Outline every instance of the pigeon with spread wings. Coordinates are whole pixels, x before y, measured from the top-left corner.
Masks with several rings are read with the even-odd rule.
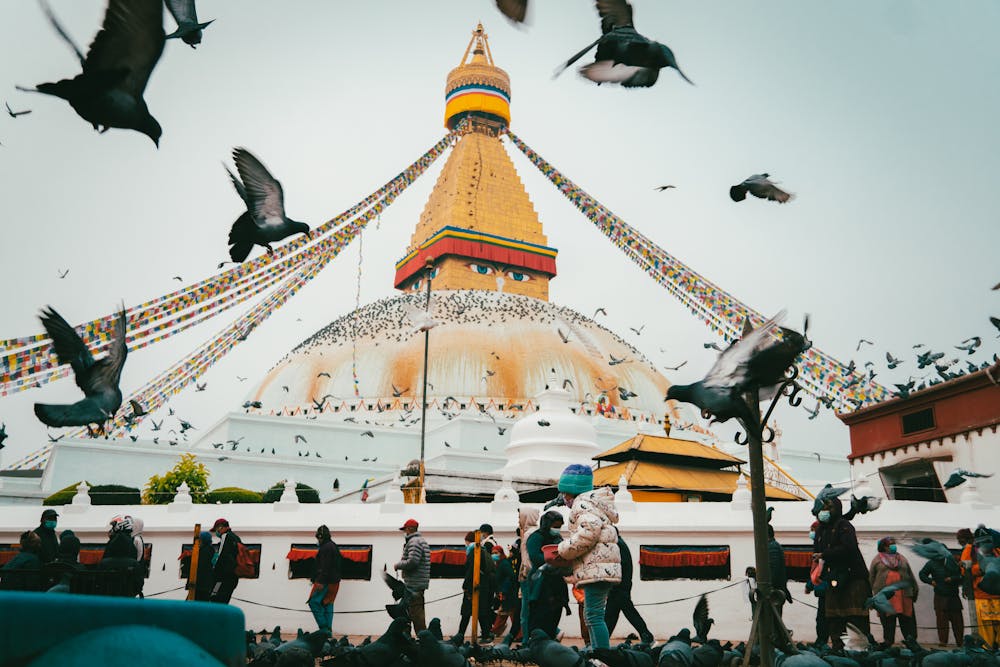
[[[148,80],[163,51],[165,36],[162,23],[162,0],[110,0],[101,26],[85,57],[46,4],[42,3],[43,9],[55,29],[76,53],[82,67],[82,73],[71,79],[65,79],[52,83],[41,83],[34,89],[17,87],[21,90],[56,96],[68,101],[79,116],[91,123],[95,130],[105,131],[111,127],[135,130],[147,135],[157,146],[163,129],[149,111],[143,96]]]
[[[95,361],[87,346],[73,327],[57,312],[50,307],[42,312],[40,318],[47,333],[52,340],[53,349],[60,364],[70,364],[74,372],[77,385],[85,393],[85,398],[73,404],[34,404],[34,411],[39,420],[52,427],[102,425],[113,417],[120,407],[123,399],[119,384],[121,373],[127,356],[126,339],[126,315],[124,309],[120,310],[114,324],[114,333],[107,356]]]
[[[795,196],[777,187],[775,183],[770,180],[768,172],[750,176],[740,183],[730,187],[730,198],[737,203],[744,200],[748,192],[755,197],[781,203],[786,203]]]
[[[287,218],[285,211],[283,189],[280,183],[253,154],[243,148],[234,148],[233,158],[239,173],[239,179],[226,167],[235,189],[246,204],[247,209],[233,224],[229,234],[230,256],[233,261],[242,262],[248,257],[254,245],[262,245],[269,253],[274,253],[270,244],[284,239],[295,234],[310,236],[310,227],[305,223]]]
[[[166,35],[166,39],[179,38],[193,48],[202,42],[202,30],[214,21],[199,23],[194,0],[166,0],[167,8],[177,23],[177,28],[173,33]]]

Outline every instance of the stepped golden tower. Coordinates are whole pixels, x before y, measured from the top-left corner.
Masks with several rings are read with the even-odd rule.
[[[452,130],[465,120],[465,132],[455,144],[420,217],[405,256],[396,265],[395,288],[405,291],[420,291],[427,276],[427,259],[433,258],[432,285],[434,290],[493,290],[548,300],[548,282],[556,273],[556,249],[548,246],[540,221],[500,137],[510,121],[510,77],[493,62],[486,33],[480,23],[474,31],[459,65],[448,74],[446,85],[445,126]]]

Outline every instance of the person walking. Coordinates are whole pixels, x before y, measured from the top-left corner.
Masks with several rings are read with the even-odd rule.
[[[934,591],[934,606],[939,643],[943,645],[947,644],[949,624],[953,632],[956,646],[961,647],[964,634],[963,606],[959,594],[962,577],[961,569],[957,561],[949,553],[928,560],[918,574],[919,580],[932,586]]]
[[[59,542],[55,532],[57,524],[58,514],[55,510],[50,508],[44,510],[41,516],[39,526],[32,531],[41,539],[41,545],[38,555],[43,564],[51,562],[55,560],[58,549]]]
[[[633,570],[632,556],[629,547],[616,528],[617,540],[621,561],[621,582],[613,586],[609,594],[605,611],[605,621],[607,625],[609,634],[613,634],[620,613],[624,613],[626,620],[638,631],[641,642],[652,645],[654,638],[646,623],[635,607],[631,597]]]
[[[608,595],[613,585],[621,582],[621,555],[617,544],[618,538],[614,525],[618,520],[614,496],[608,486],[593,490],[593,470],[587,465],[573,464],[565,468],[559,479],[558,488],[570,510],[568,527],[570,535],[558,545],[558,554],[562,558],[573,563],[571,581],[584,590],[586,620],[589,631],[591,648],[610,648],[610,636],[605,620],[605,612]]]
[[[404,531],[404,546],[401,560],[395,564],[394,569],[401,572],[403,581],[411,596],[408,611],[412,626],[415,634],[426,629],[425,607],[425,591],[429,588],[430,568],[430,549],[426,541],[419,532],[419,523],[411,517],[398,529]]]
[[[190,565],[196,567],[195,600],[205,602],[211,601],[211,595],[216,583],[213,571],[213,563],[215,556],[212,540],[212,533],[208,531],[201,531],[199,535],[199,553],[197,562]]]
[[[229,522],[224,518],[218,518],[213,525],[212,530],[220,540],[219,552],[214,556],[213,571],[213,578],[215,582],[210,600],[211,602],[228,604],[238,583],[238,578],[235,572],[237,564],[238,546],[242,541],[237,534],[231,530]]]
[[[973,543],[965,545],[960,558],[964,572],[970,577],[979,635],[989,647],[996,648],[1000,635],[1000,596],[987,593],[978,587],[984,576],[984,561],[989,558],[1000,557],[1000,550],[995,545],[992,534],[988,529],[981,525],[973,532]]]
[[[545,632],[549,638],[556,639],[558,632],[558,624],[563,610],[569,613],[569,599],[567,585],[563,577],[568,571],[545,563],[543,547],[561,543],[562,514],[555,510],[549,510],[540,517],[538,529],[531,533],[525,541],[526,547],[526,561],[531,568],[522,587],[524,604],[528,607],[527,619],[522,621],[522,635],[526,641],[532,630],[539,629]]]
[[[823,500],[817,511],[819,526],[817,530],[814,559],[824,561],[821,578],[830,585],[825,594],[825,613],[832,646],[836,651],[845,648],[842,638],[846,632],[846,624],[850,622],[864,632],[870,632],[869,614],[864,607],[865,598],[871,597],[868,571],[858,545],[856,533],[852,524],[843,517],[841,503],[837,497]]]
[[[494,547],[492,556],[495,567],[496,610],[495,619],[491,629],[492,634],[496,636],[502,633],[506,626],[507,620],[511,619],[513,630],[514,621],[519,614],[519,604],[517,588],[517,578],[511,561],[507,556],[502,547],[498,545]]]
[[[520,596],[520,610],[516,620],[516,629],[512,623],[511,634],[511,642],[529,636],[529,630],[528,626],[530,607],[527,594],[528,581],[532,568],[532,563],[528,553],[527,543],[531,527],[539,524],[540,510],[533,508],[518,508],[518,566],[515,571],[517,575],[518,589]]]
[[[318,626],[318,630],[326,633],[328,637],[332,637],[332,626],[334,611],[334,603],[338,593],[342,574],[342,556],[338,546],[332,539],[329,528],[325,525],[320,525],[316,531],[315,537],[319,546],[316,559],[316,571],[307,601],[310,609]]]
[[[809,577],[805,585],[805,592],[814,594],[817,600],[815,624],[816,639],[813,646],[819,647],[826,645],[829,638],[829,633],[825,611],[825,594],[829,584],[821,579],[822,567],[815,561]],[[813,544],[813,553],[817,550],[816,543],[819,521],[814,521],[810,527],[809,538]]]
[[[872,592],[876,593],[888,585],[901,582],[910,586],[899,590],[888,600],[896,613],[891,616],[878,612],[883,628],[883,643],[886,647],[894,645],[896,632],[897,616],[901,632],[904,638],[916,638],[917,629],[914,613],[914,603],[918,596],[918,582],[906,558],[897,551],[897,544],[890,535],[879,540],[877,545],[878,553],[870,563],[869,576]]]

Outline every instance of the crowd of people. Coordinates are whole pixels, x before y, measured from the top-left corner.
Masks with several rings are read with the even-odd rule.
[[[610,648],[610,637],[622,613],[637,631],[642,642],[651,643],[654,637],[632,601],[632,556],[619,531],[614,497],[609,487],[594,488],[592,469],[586,465],[569,465],[558,480],[558,496],[543,509],[519,508],[515,543],[506,550],[498,542],[489,523],[467,533],[460,621],[454,639],[463,640],[475,611],[481,642],[490,642],[505,631],[512,642],[525,638],[536,628],[555,639],[561,638],[560,620],[570,613],[570,596],[579,604],[582,637],[593,648]],[[838,496],[820,494],[813,507],[814,521],[808,534],[813,543],[813,564],[805,591],[816,596],[816,642],[841,650],[848,623],[870,634],[870,607],[873,594],[885,593],[887,604],[876,605],[884,646],[895,644],[897,624],[904,639],[917,637],[915,606],[921,582],[931,587],[939,642],[947,645],[949,634],[960,647],[965,631],[962,596],[969,602],[973,627],[988,645],[996,647],[1000,638],[1000,596],[983,590],[980,585],[1000,557],[1000,535],[983,526],[959,530],[955,537],[963,551],[957,559],[941,544],[916,574],[891,535],[878,540],[876,556],[866,565],[852,524],[853,510],[844,513]],[[192,558],[194,600],[228,604],[243,572],[244,546],[226,519],[221,518],[199,536],[198,558]],[[2,570],[37,571],[48,563],[60,563],[70,571],[79,570],[80,541],[69,529],[57,534],[58,512],[45,508],[38,527],[20,535],[20,551]],[[413,518],[399,527],[404,534],[403,553],[394,566],[405,588],[405,610],[415,633],[426,629],[425,594],[430,584],[431,550]],[[342,576],[342,556],[326,524],[316,528],[317,555],[306,601],[319,629],[331,635],[335,603]],[[135,594],[142,596],[142,580],[148,568],[140,518],[116,515],[108,524],[108,539],[98,568],[135,572]],[[790,602],[784,553],[770,525],[768,551],[775,610],[780,619],[785,600]],[[748,567],[751,605],[758,604],[753,588],[756,573]],[[474,610],[473,593],[478,590],[478,609]]]

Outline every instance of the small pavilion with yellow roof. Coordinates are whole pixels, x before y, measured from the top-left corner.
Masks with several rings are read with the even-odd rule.
[[[714,447],[695,442],[664,436],[639,433],[635,436],[604,452],[593,457],[599,463],[594,472],[594,487],[605,485],[617,486],[623,475],[635,502],[690,502],[731,500],[741,474],[740,466],[747,462]],[[799,496],[770,485],[766,485],[767,500],[803,500]]]

